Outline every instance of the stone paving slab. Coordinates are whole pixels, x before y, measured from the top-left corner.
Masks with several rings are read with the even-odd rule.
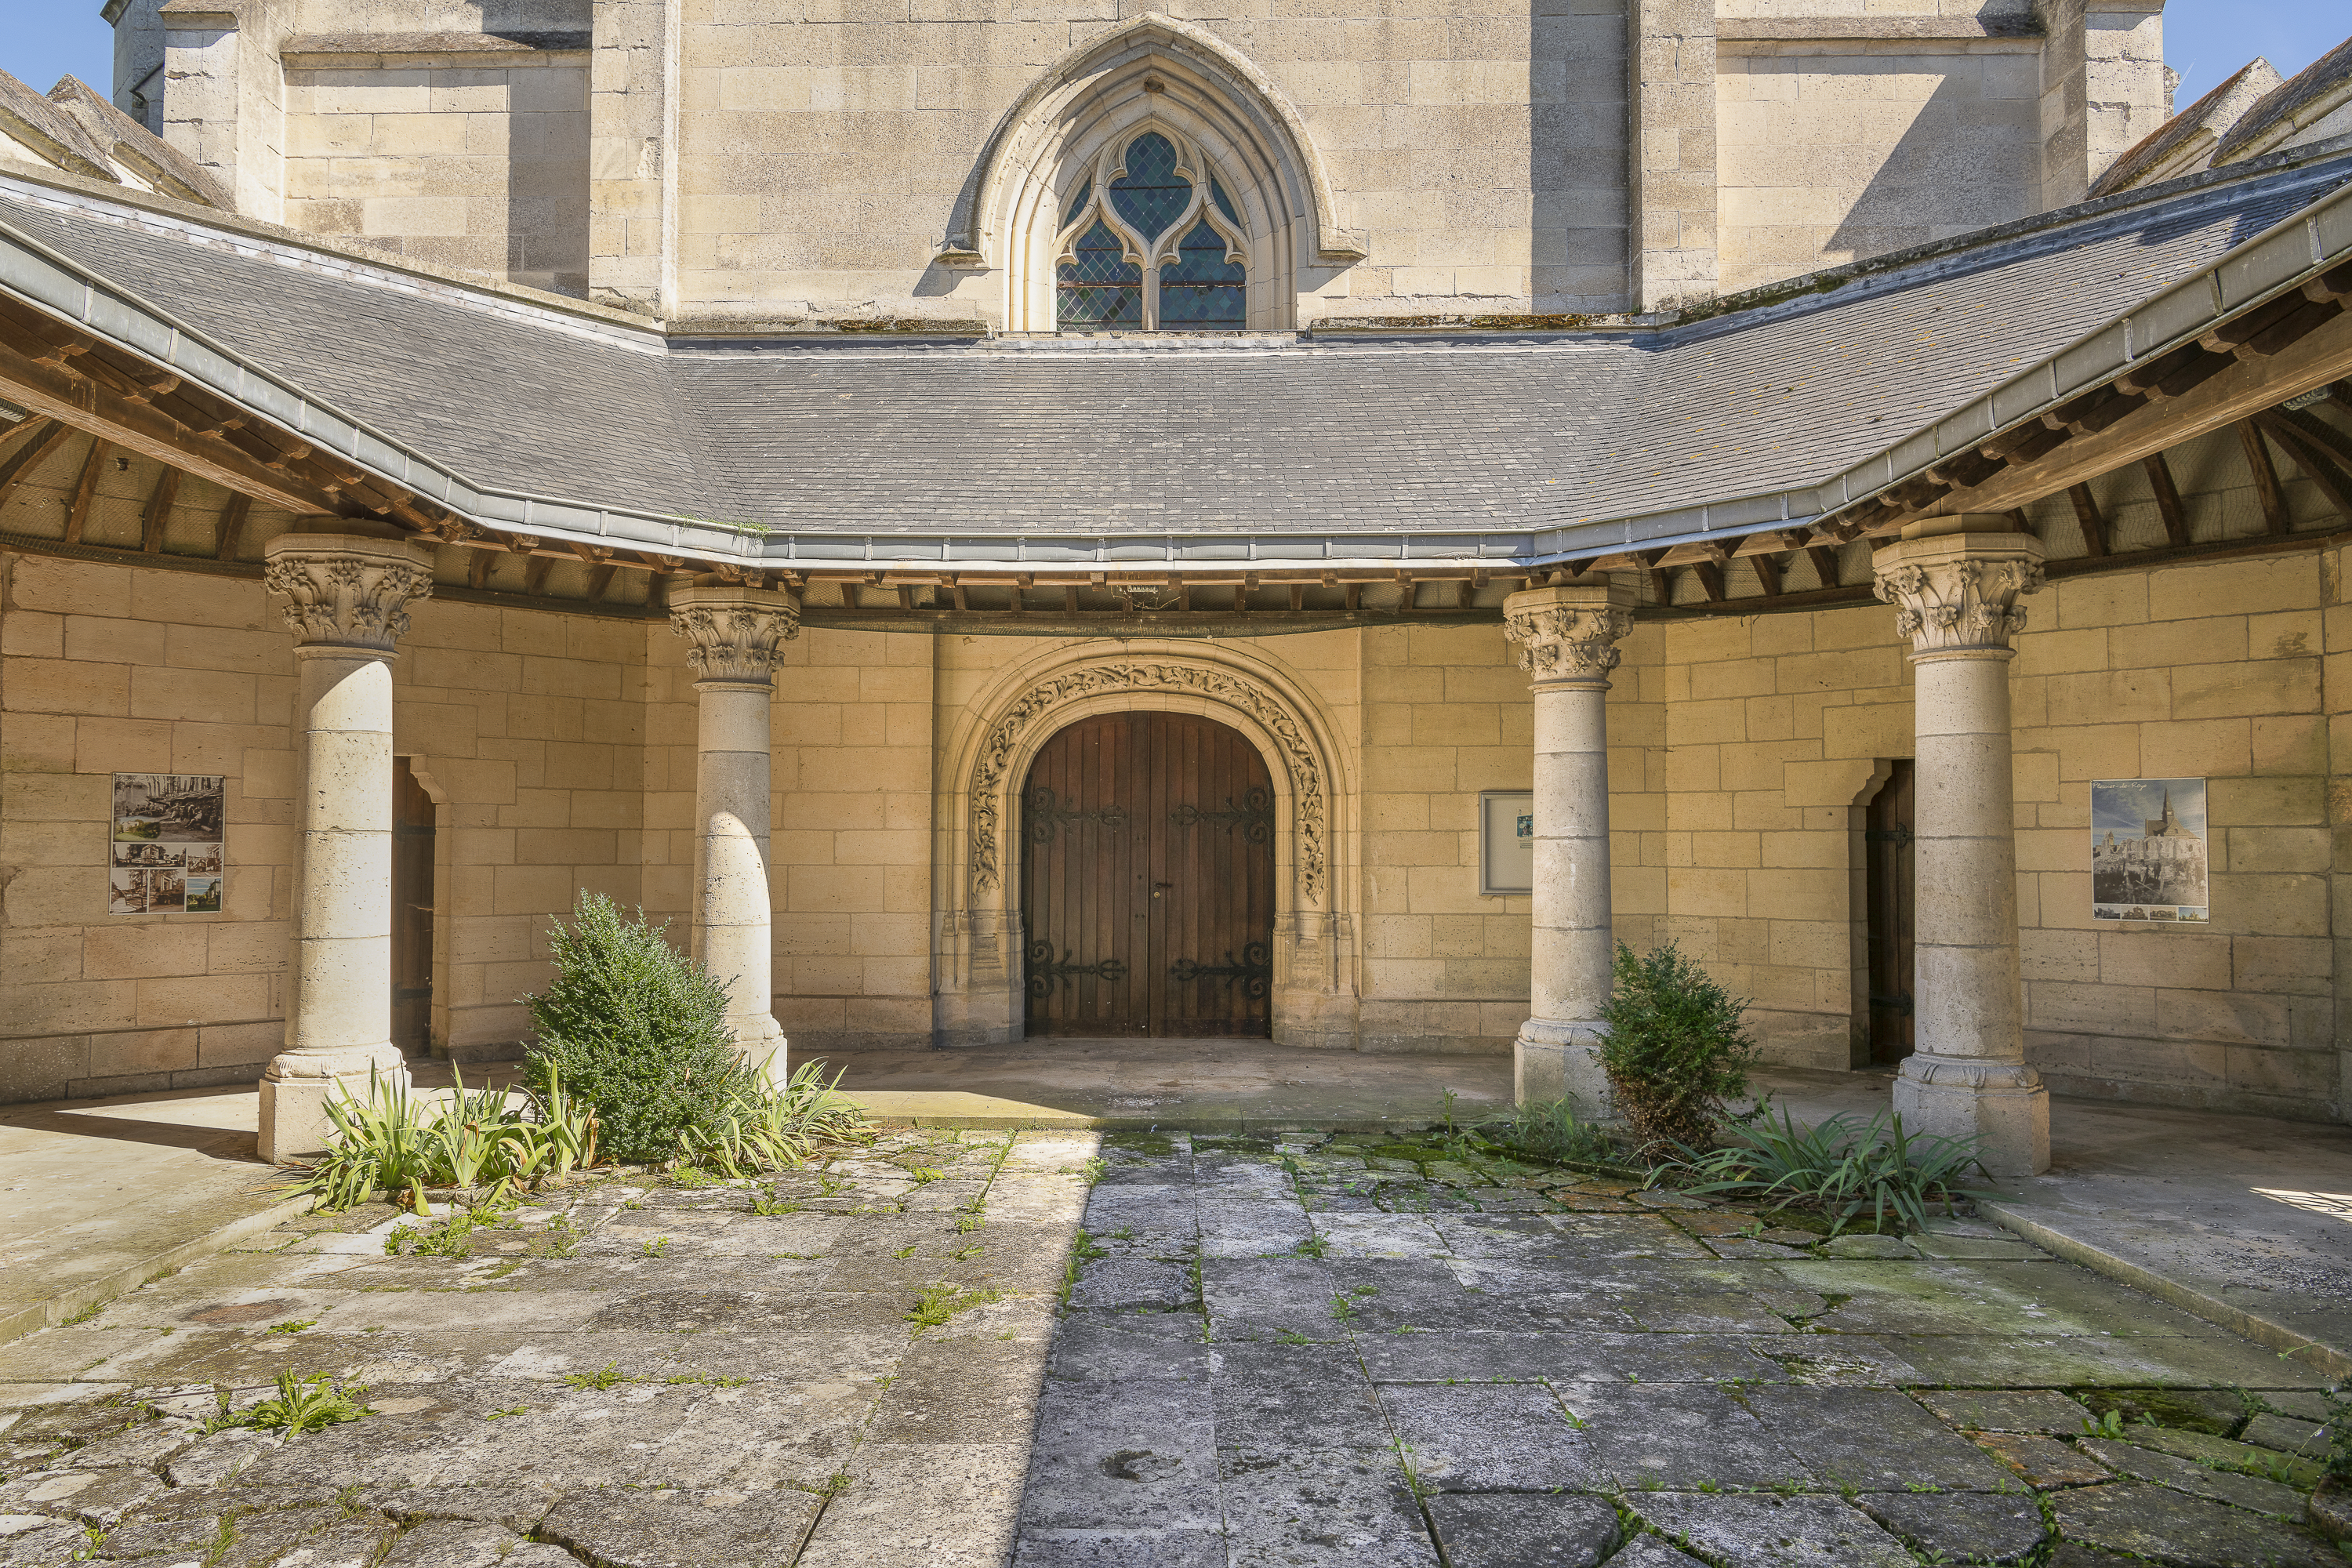
[[[1549,1173],[1391,1130],[1344,1136],[913,1130],[809,1171],[751,1185],[634,1178],[540,1194],[441,1256],[415,1249],[420,1226],[381,1208],[295,1221],[124,1297],[94,1317],[0,1346],[0,1565],[63,1563],[92,1541],[121,1562],[216,1559],[267,1568],[822,1563],[826,1568],[1202,1568],[1864,1565],[1934,1561],[2341,1563],[2300,1524],[2300,1493],[2271,1474],[2311,1432],[2322,1377],[2203,1321],[2061,1261],[2005,1257],[1837,1257],[1811,1231],[1754,1255],[1755,1215]],[[369,1415],[290,1440],[203,1419],[260,1399],[285,1368],[368,1384]]]

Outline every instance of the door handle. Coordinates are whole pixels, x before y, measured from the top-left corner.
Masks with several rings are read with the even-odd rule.
[[[1159,899],[1164,891],[1173,890],[1175,884],[1169,882],[1154,882],[1152,886],[1152,899]]]

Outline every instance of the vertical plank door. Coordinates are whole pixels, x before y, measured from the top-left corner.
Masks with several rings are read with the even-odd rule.
[[[435,855],[435,805],[414,775],[408,757],[397,756],[394,759],[393,935],[392,1043],[412,1057],[424,1055],[429,1044],[432,996]]]
[[[1914,880],[1915,765],[1911,759],[1893,760],[1888,777],[1867,806],[1865,836],[1870,1056],[1874,1064],[1898,1063],[1914,1050]]]
[[[1275,812],[1269,776],[1255,749],[1231,729],[1194,716],[1138,712],[1081,720],[1051,738],[1034,763],[1021,799],[1028,1032],[1054,1036],[1265,1036],[1270,1029]]]

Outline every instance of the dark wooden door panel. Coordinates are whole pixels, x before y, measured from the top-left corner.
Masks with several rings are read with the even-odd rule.
[[[1897,1063],[1914,1050],[1915,883],[1914,879],[1915,768],[1912,760],[1899,758],[1890,763],[1890,774],[1866,809],[1865,858],[1870,1052],[1873,1063]]]
[[[408,757],[394,758],[393,962],[392,1042],[411,1055],[422,1055],[429,1043],[432,995],[435,854],[435,805],[414,775]]]
[[[1127,713],[1081,721],[1051,738],[1033,765],[1023,797],[1028,1022],[1031,1033],[1092,1036],[1265,1035],[1269,1033],[1274,889],[1274,796],[1263,758],[1238,732],[1189,714]]]

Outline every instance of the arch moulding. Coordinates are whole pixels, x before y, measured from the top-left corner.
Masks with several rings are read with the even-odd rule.
[[[1265,205],[1272,224],[1300,228],[1301,262],[1344,268],[1368,254],[1360,237],[1339,229],[1329,178],[1302,117],[1279,87],[1245,56],[1205,27],[1156,12],[1145,12],[1074,47],[1018,96],[992,130],[950,216],[942,261],[1002,266],[1027,206],[1059,191],[1066,142],[1107,106],[1091,100],[1149,93],[1193,110],[1175,122],[1223,153],[1236,177],[1265,179],[1281,188]],[[1175,79],[1146,84],[1144,79],[1156,65]]]
[[[1020,876],[1021,797],[1031,762],[1052,736],[1081,718],[1140,710],[1192,713],[1225,724],[1245,737],[1265,757],[1276,798],[1276,1037],[1303,1043],[1353,1043],[1349,916],[1339,908],[1345,889],[1342,805],[1352,798],[1339,771],[1335,728],[1301,685],[1259,659],[1131,646],[1051,654],[1003,673],[966,708],[943,776],[952,794],[940,803],[940,821],[955,826],[943,837],[938,884],[947,894],[939,913],[935,1038],[946,1045],[1019,1038],[1024,1017]]]

